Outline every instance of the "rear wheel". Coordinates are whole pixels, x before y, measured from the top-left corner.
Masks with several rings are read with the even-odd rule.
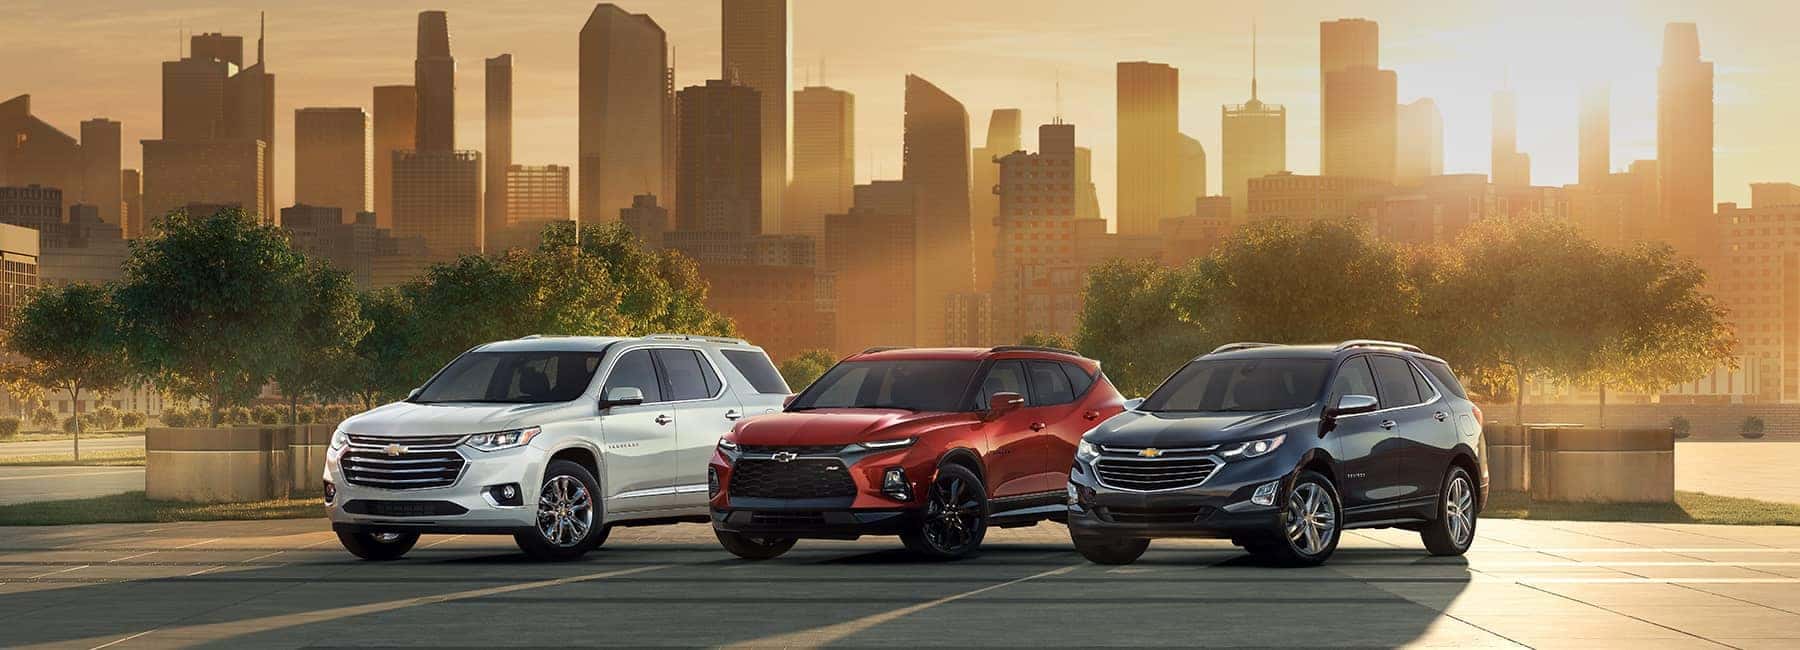
[[[985,486],[972,471],[959,465],[944,465],[939,468],[937,476],[928,489],[926,505],[916,526],[902,533],[900,537],[908,549],[918,554],[935,559],[952,559],[973,556],[978,550],[987,530],[988,500]]]
[[[738,533],[715,530],[715,536],[726,550],[741,558],[751,560],[766,560],[780,556],[792,548],[797,540],[793,538],[752,537]]]
[[[1421,531],[1421,537],[1428,551],[1435,556],[1459,556],[1464,554],[1472,544],[1476,528],[1479,507],[1476,501],[1474,483],[1468,472],[1461,467],[1452,466],[1440,494],[1436,519]]]
[[[1100,539],[1076,537],[1072,540],[1077,551],[1090,562],[1107,565],[1124,565],[1133,563],[1146,551],[1150,543],[1149,539]]]
[[[377,561],[387,561],[399,559],[413,548],[420,536],[415,533],[364,533],[338,532],[337,535],[343,547],[354,555],[364,560]]]
[[[1306,471],[1297,477],[1288,492],[1280,514],[1280,527],[1278,537],[1266,543],[1255,543],[1245,548],[1253,555],[1286,566],[1314,566],[1324,563],[1334,552],[1341,534],[1341,503],[1335,487],[1325,478],[1316,472]]]
[[[557,460],[547,465],[537,504],[536,525],[527,531],[515,534],[514,539],[520,549],[535,560],[562,561],[576,559],[602,544],[610,532],[609,528],[601,524],[603,515],[597,496],[599,492],[597,481],[587,469],[571,461]]]

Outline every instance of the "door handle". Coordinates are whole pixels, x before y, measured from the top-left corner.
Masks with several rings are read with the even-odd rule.
[[[1100,413],[1095,410],[1089,410],[1083,414],[1084,419],[1091,421],[1099,419]]]
[[[1036,431],[1041,431],[1047,427],[1046,423],[1040,422],[1034,422],[1030,424],[1031,430]]]
[[[667,425],[673,422],[673,418],[666,414],[659,414],[654,421],[659,425]]]
[[[736,410],[729,410],[723,415],[726,419],[735,421],[739,419],[743,416]]]
[[[1433,414],[1434,419],[1440,422],[1446,421],[1449,417],[1447,413],[1442,411],[1438,411]]]
[[[1379,423],[1380,427],[1387,430],[1391,430],[1395,428],[1398,424],[1393,420],[1385,420]]]

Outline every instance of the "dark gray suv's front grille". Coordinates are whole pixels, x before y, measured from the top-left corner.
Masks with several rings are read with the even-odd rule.
[[[394,490],[434,488],[452,485],[459,477],[467,460],[455,449],[465,436],[380,436],[351,434],[349,447],[340,460],[347,481],[355,485]]]
[[[1121,490],[1143,492],[1177,490],[1201,485],[1218,467],[1219,463],[1211,457],[1180,457],[1146,458],[1114,457],[1103,456],[1094,462],[1094,468],[1102,485]]]

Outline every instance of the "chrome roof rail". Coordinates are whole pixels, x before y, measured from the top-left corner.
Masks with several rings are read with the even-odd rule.
[[[747,340],[739,338],[681,334],[675,333],[659,333],[643,336],[646,339],[692,341],[731,345],[751,345]]]
[[[1355,339],[1342,342],[1335,349],[1339,351],[1354,348],[1370,347],[1375,348],[1389,348],[1402,350],[1410,352],[1423,353],[1422,348],[1411,344],[1389,341],[1369,339]]]
[[[1078,357],[1083,356],[1078,352],[1073,350],[1048,346],[1022,345],[1003,345],[1001,346],[995,346],[989,349],[990,353],[1017,351],[1046,352],[1064,354]]]
[[[875,346],[864,349],[859,354],[869,354],[873,353],[897,350],[910,349],[911,346]]]
[[[1279,346],[1278,344],[1259,342],[1236,342],[1219,346],[1213,350],[1208,354],[1215,354],[1232,351],[1248,349]]]

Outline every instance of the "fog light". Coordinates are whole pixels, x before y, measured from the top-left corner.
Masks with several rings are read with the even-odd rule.
[[[1274,505],[1281,481],[1277,480],[1263,484],[1256,489],[1250,501],[1256,505],[1265,506],[1270,506]]]
[[[330,482],[324,482],[323,487],[323,500],[326,505],[331,505],[334,501],[336,489],[334,484]]]
[[[900,501],[910,501],[911,497],[910,488],[903,470],[899,468],[891,468],[885,471],[883,478],[882,492],[891,498]]]
[[[489,486],[485,491],[488,499],[493,505],[503,507],[514,507],[522,505],[521,493],[520,488],[517,484],[502,484],[504,485]]]
[[[720,482],[716,468],[708,466],[708,490],[709,498],[716,498],[720,491]]]
[[[502,498],[509,500],[515,499],[517,496],[517,489],[515,485],[509,484],[502,487],[501,492]]]
[[[1077,487],[1075,484],[1071,483],[1066,485],[1067,498],[1066,499],[1066,504],[1070,506],[1077,506],[1081,504]]]

